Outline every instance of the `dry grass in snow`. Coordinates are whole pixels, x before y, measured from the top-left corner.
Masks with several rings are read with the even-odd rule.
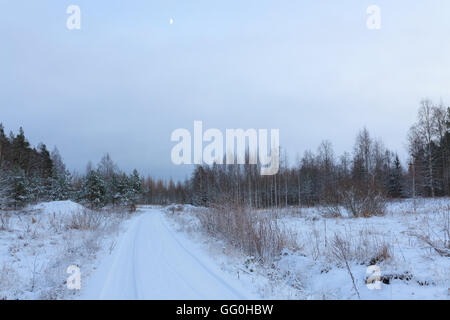
[[[11,212],[2,212],[0,222],[0,299],[54,299],[69,298],[76,295],[77,291],[67,289],[65,281],[69,275],[66,273],[68,265],[76,265],[80,267],[82,274],[82,282],[95,266],[97,257],[105,253],[114,246],[120,223],[129,215],[125,213],[118,213],[114,211],[92,211],[70,201],[59,201],[39,204],[19,211]]]
[[[367,218],[331,217],[321,208],[291,208],[275,210],[226,210],[188,207],[183,210],[167,210],[175,224],[205,244],[224,268],[252,286],[262,298],[321,299],[449,299],[450,286],[449,227],[450,199],[420,199],[414,204],[412,199],[387,203],[385,215]],[[381,289],[371,289],[366,284],[374,270],[372,266],[380,270]]]

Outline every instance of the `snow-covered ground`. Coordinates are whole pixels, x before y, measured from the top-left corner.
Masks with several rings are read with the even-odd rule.
[[[389,203],[386,216],[367,218],[324,218],[317,208],[291,208],[279,210],[260,210],[253,213],[272,219],[295,240],[296,246],[263,263],[254,257],[247,256],[228,240],[206,234],[199,219],[199,212],[209,209],[188,206],[171,206],[166,208],[141,206],[136,214],[119,213],[109,210],[99,213],[94,213],[71,201],[43,203],[3,216],[0,220],[0,298],[9,299],[220,299],[378,299],[450,299],[450,258],[448,254],[448,236],[450,199],[419,200],[414,211],[412,201],[408,200]],[[82,274],[82,290],[78,291],[66,289],[67,269],[71,265],[80,266]],[[369,265],[380,269],[381,289],[369,288],[366,283]]]
[[[213,238],[203,233],[195,211],[204,209],[187,208],[182,211],[166,210],[175,228],[203,247],[214,259],[223,271],[238,279],[256,295],[264,299],[358,299],[358,294],[361,299],[450,299],[450,256],[445,254],[449,251],[439,252],[423,239],[429,238],[438,249],[448,245],[448,229],[450,206],[450,199],[421,199],[416,202],[416,212],[412,200],[407,200],[389,203],[386,215],[382,217],[360,218],[323,218],[317,208],[292,208],[280,210],[263,210],[256,213],[273,217],[278,223],[296,237],[298,248],[294,251],[285,250],[282,255],[268,264],[258,263],[255,258],[246,256],[223,239]],[[381,288],[377,289],[367,285],[366,281],[377,267],[380,272]],[[338,249],[336,239],[340,239],[342,251]],[[345,253],[346,259],[342,259],[341,251]],[[348,260],[349,269],[344,261]],[[352,275],[355,281],[353,286]]]
[[[0,224],[0,299],[63,299],[78,295],[76,290],[68,290],[65,282],[69,276],[66,269],[71,265],[79,266],[82,274],[82,278],[87,277],[101,260],[115,245],[122,221],[126,220],[127,214],[111,212],[94,213],[71,201],[58,201],[54,202],[42,203],[14,212],[2,213],[2,218]]]
[[[239,280],[221,271],[213,260],[202,250],[182,234],[174,232],[172,228],[167,225],[167,221],[160,209],[156,208],[141,208],[142,214],[131,221],[126,232],[119,242],[116,250],[103,261],[101,265],[88,281],[87,285],[82,290],[81,299],[244,299],[256,298],[243,287]]]

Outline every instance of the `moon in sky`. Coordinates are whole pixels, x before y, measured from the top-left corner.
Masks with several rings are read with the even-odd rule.
[[[170,18],[169,23],[172,25],[174,21],[173,18]]]

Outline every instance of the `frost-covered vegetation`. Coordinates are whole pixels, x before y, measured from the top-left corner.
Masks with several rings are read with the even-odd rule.
[[[35,149],[29,145],[21,128],[16,136],[12,132],[7,138],[0,124],[0,206],[17,208],[27,204],[42,201],[70,199],[97,208],[109,205],[124,205],[133,207],[137,204],[155,204],[186,203],[201,206],[231,205],[252,208],[263,208],[322,205],[330,215],[340,215],[339,208],[343,207],[354,216],[384,215],[385,201],[389,199],[413,198],[417,196],[429,197],[450,196],[450,109],[445,107],[443,103],[437,104],[425,99],[421,102],[416,122],[411,128],[407,137],[408,159],[406,163],[402,163],[396,152],[387,148],[381,140],[373,137],[365,127],[359,131],[355,139],[352,152],[345,152],[340,155],[335,154],[332,143],[326,140],[319,145],[317,152],[307,151],[292,165],[286,152],[283,148],[279,172],[272,176],[261,176],[259,164],[222,165],[197,165],[190,178],[182,182],[155,180],[150,177],[144,178],[135,170],[130,174],[126,174],[116,165],[107,153],[95,167],[89,162],[86,172],[82,174],[68,172],[57,149],[50,153],[43,143]]]
[[[93,208],[100,208],[110,204],[122,206],[134,206],[138,200],[142,192],[140,176],[135,169],[132,174],[128,175],[119,170],[107,153],[95,169],[89,162],[85,175],[69,173],[56,147],[50,154],[45,144],[39,144],[38,148],[32,148],[26,138],[22,127],[16,136],[11,132],[8,138],[4,132],[3,127],[0,122],[0,209],[18,209],[30,204],[46,201],[71,200],[81,202]]]
[[[336,156],[329,141],[322,142],[316,153],[308,151],[293,165],[289,165],[287,153],[283,150],[279,173],[271,176],[260,176],[259,164],[219,165],[198,165],[185,183],[144,178],[135,170],[128,175],[119,168],[107,153],[96,166],[89,163],[84,174],[69,173],[56,147],[51,153],[43,143],[34,149],[28,142],[22,129],[7,136],[0,125],[0,298],[63,298],[68,294],[62,281],[67,265],[89,266],[108,241],[114,248],[114,232],[125,215],[122,211],[133,212],[138,204],[183,204],[170,206],[167,211],[184,230],[194,231],[221,244],[227,259],[236,259],[227,267],[243,279],[252,279],[262,297],[315,298],[447,298],[449,289],[450,251],[449,215],[450,207],[450,109],[424,99],[419,109],[417,122],[412,126],[408,138],[409,156],[408,163],[401,163],[396,153],[386,148],[381,140],[373,138],[365,127],[358,132],[352,152]],[[373,266],[381,270],[382,290],[369,290],[366,285],[367,268]]]
[[[80,267],[82,274],[82,282],[89,275],[98,263],[97,258],[107,253],[115,247],[116,237],[120,229],[120,223],[129,216],[128,212],[120,212],[112,210],[93,211],[71,201],[58,201],[43,203],[15,211],[0,212],[0,299],[54,299],[69,298],[75,295],[77,290],[68,290],[65,282],[69,275],[65,272],[70,265],[75,265]]]
[[[450,199],[437,199],[400,200],[387,203],[386,215],[367,218],[356,218],[352,215],[333,217],[324,214],[320,207],[272,209],[246,211],[232,210],[219,217],[217,211],[206,208],[187,207],[183,209],[170,207],[166,211],[177,227],[203,243],[223,268],[238,277],[263,298],[324,299],[449,299],[450,278],[449,229]],[[369,289],[366,280],[372,275],[369,266],[380,267],[381,290]],[[247,220],[256,221],[248,225]],[[237,222],[229,224],[225,220]]]

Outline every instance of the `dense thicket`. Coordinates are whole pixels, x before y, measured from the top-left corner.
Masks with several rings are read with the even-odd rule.
[[[42,199],[53,199],[56,194],[65,194],[65,190],[59,190],[62,181],[66,179],[67,171],[60,172],[57,167],[53,165],[52,155],[55,159],[60,156],[56,151],[51,155],[44,143],[40,144],[37,148],[32,148],[26,139],[22,127],[17,135],[11,134],[6,136],[2,125],[0,123],[0,206],[5,207],[14,207],[21,206],[29,202],[36,201]]]
[[[50,154],[44,144],[39,144],[37,149],[31,147],[25,136],[24,132],[21,127],[17,136],[12,133],[6,136],[2,125],[0,123],[0,209],[21,207],[27,204],[40,201],[61,200],[71,199],[85,203],[92,207],[101,207],[108,204],[119,205],[134,205],[139,201],[142,194],[142,185],[140,176],[136,170],[131,174],[127,175],[119,170],[107,154],[103,158],[96,169],[89,164],[85,175],[71,175],[67,169],[56,147]]]
[[[44,143],[33,149],[26,139],[21,127],[17,136],[12,133],[6,136],[0,123],[0,208],[21,206],[38,201],[71,199],[87,203],[92,207],[101,207],[109,204],[113,205],[132,206],[138,203],[149,204],[188,203],[196,205],[210,206],[215,204],[232,203],[255,208],[321,204],[332,208],[342,205],[355,215],[375,214],[382,209],[380,199],[420,196],[450,196],[450,109],[429,100],[422,100],[418,115],[418,120],[411,128],[408,137],[410,159],[404,168],[395,152],[387,149],[379,139],[374,139],[365,127],[357,134],[352,152],[336,156],[330,141],[323,141],[315,152],[307,151],[292,165],[288,164],[287,152],[283,150],[278,174],[271,176],[261,176],[259,165],[198,165],[189,179],[183,182],[155,180],[150,177],[142,178],[136,170],[129,175],[121,171],[107,153],[96,167],[89,163],[85,175],[69,174],[56,147],[50,154]]]

